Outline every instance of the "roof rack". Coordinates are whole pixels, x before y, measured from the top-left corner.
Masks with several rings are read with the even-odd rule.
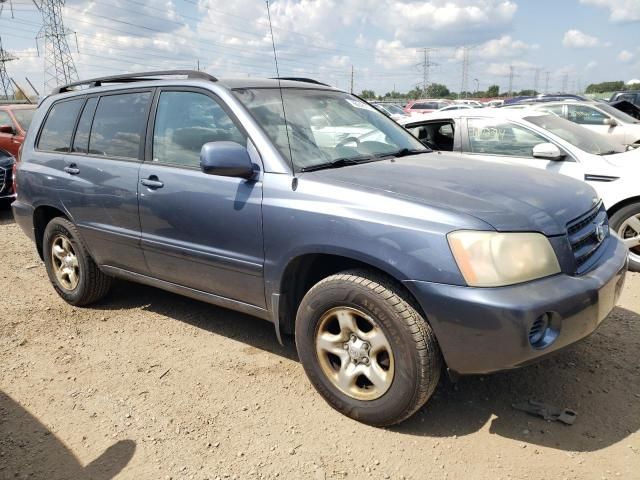
[[[186,75],[188,79],[202,79],[215,82],[219,79],[202,71],[190,70],[165,70],[163,71],[158,71],[144,72],[125,74],[96,78],[70,83],[53,89],[52,94],[57,94],[69,91],[74,87],[86,85],[90,88],[100,86],[106,83],[125,83],[141,81],[158,80],[157,78],[149,78],[154,77],[181,75]]]
[[[310,83],[326,86],[331,86],[313,79],[302,77],[272,77],[272,79],[277,80],[283,80],[294,81]]]

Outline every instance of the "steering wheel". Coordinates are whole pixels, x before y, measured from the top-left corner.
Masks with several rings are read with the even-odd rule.
[[[338,143],[335,148],[339,148],[348,146],[345,144],[352,142],[356,144],[355,148],[357,149],[360,145],[360,141],[355,137],[351,136],[349,136]]]

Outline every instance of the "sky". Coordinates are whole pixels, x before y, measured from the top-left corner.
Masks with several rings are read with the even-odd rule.
[[[537,87],[539,91],[580,91],[591,82],[640,79],[640,0],[271,0],[270,11],[281,76],[307,76],[349,91],[353,69],[354,92],[370,89],[381,95],[391,90],[406,91],[422,84],[424,77],[424,48],[429,48],[429,82],[443,83],[456,93],[463,86],[464,46],[468,51],[467,90],[483,90],[494,83],[507,92],[511,78],[513,91]],[[219,77],[276,76],[265,0],[66,0],[63,17],[74,62],[81,79],[129,72],[197,67]],[[4,49],[20,59],[5,64],[11,76],[27,90],[26,76],[38,90],[44,87],[44,40],[36,41],[43,19],[32,0],[0,0],[0,36]]]

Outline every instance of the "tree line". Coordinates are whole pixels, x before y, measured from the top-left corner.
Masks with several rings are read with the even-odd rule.
[[[585,93],[605,93],[617,91],[640,90],[640,83],[635,83],[628,85],[623,81],[607,81],[605,82],[591,84],[586,87]]]
[[[425,89],[417,87],[404,93],[396,91],[387,92],[383,95],[377,95],[375,91],[371,90],[364,90],[360,93],[360,97],[369,100],[400,99],[405,99],[410,100],[424,98],[443,98],[447,99],[468,98],[495,98],[508,96],[509,92],[500,93],[500,89],[498,85],[491,85],[484,91],[452,93],[444,84],[432,83]],[[532,96],[538,93],[534,90],[522,90],[518,92],[513,92],[513,96]]]

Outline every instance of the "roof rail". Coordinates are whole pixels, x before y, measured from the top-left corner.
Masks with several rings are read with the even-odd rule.
[[[272,77],[272,79],[279,80],[285,80],[303,82],[316,84],[326,86],[331,86],[313,79],[302,77]]]
[[[69,91],[74,87],[85,85],[89,85],[90,88],[100,86],[105,83],[125,83],[152,80],[159,80],[156,78],[149,78],[154,77],[180,75],[185,75],[190,79],[202,79],[217,82],[217,78],[202,71],[190,70],[165,70],[163,71],[155,71],[134,73],[95,78],[71,83],[54,88],[51,94],[57,94]]]

